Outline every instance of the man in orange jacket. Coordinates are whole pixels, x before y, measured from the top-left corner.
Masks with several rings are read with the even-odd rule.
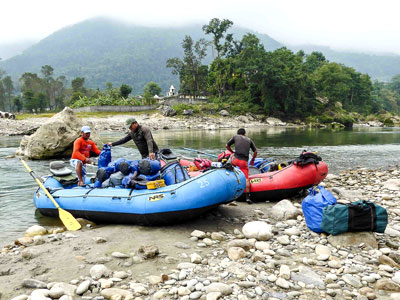
[[[73,148],[73,151],[70,163],[75,169],[79,180],[78,186],[86,186],[83,179],[86,174],[86,163],[90,163],[90,152],[92,151],[98,155],[102,152],[100,151],[92,140],[89,140],[90,136],[91,130],[89,126],[83,126],[81,130],[81,137],[75,140]]]

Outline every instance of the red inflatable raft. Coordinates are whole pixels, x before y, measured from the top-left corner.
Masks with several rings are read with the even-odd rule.
[[[280,170],[276,171],[251,175],[249,176],[250,184],[251,200],[254,202],[261,202],[269,200],[280,200],[294,196],[297,193],[302,190],[318,184],[323,180],[324,180],[328,173],[328,168],[326,162],[321,161],[316,164],[312,163],[302,166],[292,164]]]

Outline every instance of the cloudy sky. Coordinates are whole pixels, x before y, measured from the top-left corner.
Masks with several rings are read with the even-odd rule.
[[[251,0],[217,0],[185,1],[171,0],[167,1],[153,0],[142,1],[102,0],[0,0],[0,44],[18,42],[22,40],[38,40],[66,26],[71,25],[86,19],[98,16],[109,16],[119,20],[138,24],[154,26],[165,25],[180,25],[193,22],[204,24],[214,17],[230,19],[237,25],[268,34],[275,39],[285,44],[313,44],[329,46],[341,49],[351,49],[378,52],[389,52],[400,54],[400,22],[398,16],[400,9],[400,1],[394,0],[361,0]]]

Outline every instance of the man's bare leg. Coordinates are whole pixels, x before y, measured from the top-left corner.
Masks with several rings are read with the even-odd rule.
[[[82,167],[83,163],[82,162],[78,162],[77,164],[76,171],[78,178],[79,179],[78,186],[85,186],[85,185],[83,181]]]

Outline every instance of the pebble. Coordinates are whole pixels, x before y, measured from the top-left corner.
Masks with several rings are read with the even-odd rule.
[[[200,264],[202,262],[202,258],[199,254],[195,253],[194,253],[190,255],[191,263],[198,264]]]
[[[28,237],[33,237],[39,235],[43,235],[47,234],[47,229],[41,226],[37,225],[34,225],[30,227],[25,231],[25,236]]]
[[[194,230],[191,234],[191,236],[196,238],[201,239],[206,238],[206,233],[202,231],[198,230]]]
[[[76,292],[74,292],[78,295],[81,295],[85,293],[89,288],[90,284],[90,280],[86,280],[82,282],[81,282],[76,290]]]
[[[47,284],[46,283],[36,279],[24,279],[22,285],[23,287],[27,288],[31,288],[42,289],[47,288]]]
[[[109,276],[110,272],[110,271],[106,266],[102,264],[97,264],[99,265],[94,265],[90,270],[90,276],[94,279],[98,279],[100,278]]]
[[[125,259],[125,258],[129,258],[130,256],[127,254],[126,254],[119,252],[112,252],[111,255],[112,256],[116,258]]]

